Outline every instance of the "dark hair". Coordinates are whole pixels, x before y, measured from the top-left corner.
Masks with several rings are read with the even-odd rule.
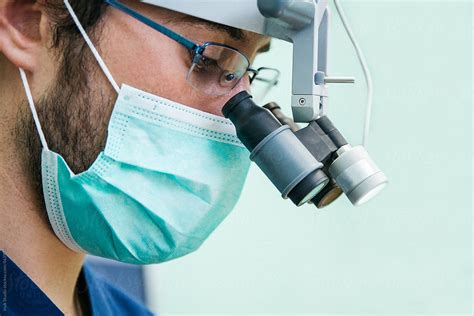
[[[44,0],[44,6],[45,10],[49,17],[52,23],[52,48],[65,48],[72,42],[81,37],[75,25],[64,4],[63,0]],[[86,31],[90,31],[99,21],[105,10],[104,0],[71,0],[71,5]]]

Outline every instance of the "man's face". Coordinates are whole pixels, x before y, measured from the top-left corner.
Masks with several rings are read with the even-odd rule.
[[[221,115],[221,109],[227,100],[241,90],[248,89],[248,76],[233,90],[221,97],[213,97],[199,92],[192,88],[186,81],[186,76],[191,65],[191,56],[186,48],[158,32],[116,10],[108,10],[105,21],[101,47],[105,54],[106,61],[117,80],[164,97],[217,115]],[[207,24],[200,23],[195,19],[134,1],[124,1],[131,7],[157,22],[164,23],[173,30],[197,43],[214,42],[226,44],[237,49],[245,54],[252,62],[258,51],[268,47],[269,39],[265,37],[249,32],[239,32],[242,34],[230,34],[224,30],[215,28]]]
[[[82,38],[78,38],[73,44],[53,50],[47,45],[38,55],[38,66],[32,76],[33,92],[37,100],[37,111],[50,149],[61,154],[76,174],[88,169],[105,145],[107,126],[117,95],[103,74]],[[247,76],[230,92],[222,96],[210,96],[192,88],[185,79],[191,65],[191,55],[185,47],[118,10],[108,8],[100,22],[91,35],[94,43],[118,84],[124,83],[140,89],[207,112],[219,115],[224,104],[234,95],[242,90],[249,89],[249,82]],[[146,16],[197,43],[212,42],[222,43],[233,47],[244,53],[252,62],[259,51],[268,49],[270,39],[253,33],[216,27],[193,18],[135,1],[122,1],[127,5]],[[19,119],[16,125],[16,136],[18,145],[25,147],[24,154],[29,167],[38,181],[40,164],[39,157],[40,146],[38,141],[30,141],[37,138],[28,108],[25,103],[19,107]],[[42,25],[40,33],[48,37],[48,26]]]

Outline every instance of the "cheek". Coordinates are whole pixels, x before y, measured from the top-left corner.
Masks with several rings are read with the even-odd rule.
[[[176,94],[185,93],[192,88],[187,85],[186,78],[189,67],[186,60],[190,58],[184,47],[157,32],[142,25],[125,20],[121,15],[106,19],[107,23],[104,27],[100,48],[102,55],[114,78],[119,85],[124,83],[145,91],[171,99]]]
[[[227,95],[220,97],[210,97],[195,90],[187,83],[186,78],[190,64],[190,57],[184,47],[165,36],[147,27],[136,21],[131,21],[112,11],[103,30],[101,43],[99,48],[106,63],[118,85],[124,83],[145,91],[206,112],[222,116],[221,110],[224,104],[234,95],[240,91],[247,90],[247,80],[242,80],[240,84]]]
[[[250,91],[250,85],[248,76],[245,76],[234,89],[230,91],[226,94],[222,96],[216,97],[211,97],[194,91],[194,93],[189,95],[183,95],[183,100],[181,103],[191,106],[200,110],[220,116],[223,116],[222,111],[223,106],[234,96],[240,92],[245,90]]]

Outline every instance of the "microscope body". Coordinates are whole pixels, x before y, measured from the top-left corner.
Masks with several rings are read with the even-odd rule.
[[[388,181],[385,176],[375,164],[362,146],[352,147],[327,117],[328,97],[327,83],[354,83],[354,78],[327,77],[329,14],[327,0],[228,0],[224,1],[194,0],[187,1],[165,0],[143,0],[143,2],[155,5],[214,22],[284,40],[293,44],[293,69],[291,106],[293,119],[287,118],[274,107],[270,110],[257,106],[247,92],[242,92],[233,97],[224,107],[223,114],[235,124],[239,138],[251,153],[250,157],[260,168],[277,188],[284,198],[289,198],[298,206],[311,201],[319,208],[328,205],[344,192],[355,206],[367,201],[383,189]],[[310,123],[301,130],[294,122]]]
[[[325,113],[328,98],[325,76],[327,72],[327,62],[329,15],[326,0],[221,0],[217,1],[201,0],[178,1],[174,0],[145,0],[144,2],[207,20],[283,40],[293,44],[292,112],[295,122],[310,122]]]

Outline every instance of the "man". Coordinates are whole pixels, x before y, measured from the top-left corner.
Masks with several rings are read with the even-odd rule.
[[[240,90],[250,90],[249,65],[258,53],[269,49],[269,39],[252,33],[208,22],[135,1],[71,0],[71,6],[61,0],[0,0],[0,239],[0,248],[8,258],[10,271],[17,266],[60,311],[68,315],[118,313],[149,314],[112,287],[103,284],[83,268],[84,252],[121,261],[141,264],[161,262],[193,252],[225,217],[236,202],[248,168],[248,157],[228,127],[228,122],[220,117],[223,105]],[[117,127],[126,111],[130,111],[124,131]],[[109,176],[96,170],[105,165],[112,167]],[[178,41],[166,29],[185,38],[188,42]],[[199,45],[209,42],[218,43],[207,48]],[[123,138],[118,144],[113,140],[116,134]]]

